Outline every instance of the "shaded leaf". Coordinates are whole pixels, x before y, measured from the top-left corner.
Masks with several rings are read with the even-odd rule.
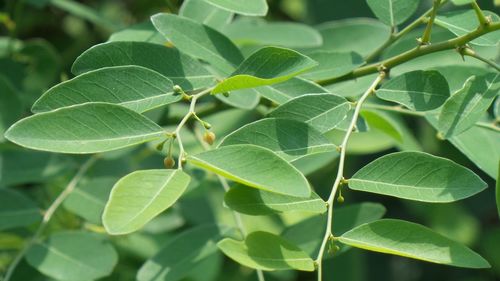
[[[59,280],[76,281],[86,281],[101,278],[110,275],[118,261],[118,257],[117,253],[110,243],[95,234],[80,232],[63,232],[51,235],[47,240],[34,244],[28,251],[26,255],[26,259],[29,264],[44,274]]]
[[[266,0],[254,0],[250,1],[242,0],[204,0],[207,2],[217,7],[239,14],[250,16],[265,16],[268,10],[268,6]]]
[[[267,148],[271,150],[289,162],[297,160],[307,155],[336,150],[337,146],[333,144],[316,130],[307,124],[299,121],[284,119],[266,118],[246,125],[226,136],[219,145],[224,146],[239,144],[251,144]]]
[[[23,112],[23,105],[21,100],[18,96],[17,92],[14,87],[4,76],[0,75],[0,133],[0,142],[4,142],[4,133],[7,128],[20,118]]]
[[[496,182],[496,201],[499,217],[500,215],[500,176],[499,176],[498,175]],[[499,164],[499,172],[498,174],[500,175],[500,163]]]
[[[404,133],[398,128],[398,124],[385,112],[374,110],[362,110],[361,115],[364,119],[370,128],[378,130],[389,136],[393,139],[400,143],[403,143]]]
[[[189,163],[218,174],[227,178],[245,185],[281,194],[299,197],[309,197],[311,191],[308,183],[304,176],[295,168],[289,164],[283,159],[268,149],[253,145],[243,144],[241,145],[233,145],[221,147],[216,149],[189,156],[187,159]]]
[[[242,89],[233,91],[227,97],[223,95],[216,95],[215,97],[225,103],[233,107],[249,110],[255,108],[258,104],[260,100],[260,96],[258,90],[254,88],[250,88],[246,89]]]
[[[2,230],[20,227],[28,226],[41,220],[41,212],[33,201],[17,191],[4,188],[0,188],[0,230]]]
[[[209,86],[214,83],[214,79],[213,75],[203,68],[201,63],[175,49],[156,44],[144,42],[111,42],[96,45],[85,51],[75,60],[71,71],[76,75],[101,68],[115,66],[136,65],[151,69],[163,75],[171,80],[175,84],[179,85],[185,90],[196,89]]]
[[[267,86],[259,87],[255,89],[264,97],[278,104],[282,104],[294,98],[305,94],[318,93],[330,93],[326,89],[311,81],[300,78],[295,77],[283,82]]]
[[[289,49],[274,47],[264,47],[255,52],[249,57],[232,73],[230,77],[220,82],[212,91],[213,94],[227,92],[234,90],[269,85],[285,81],[317,65],[317,62],[295,51]]]
[[[398,152],[383,156],[373,161],[356,172],[348,182],[350,188],[356,190],[363,191],[392,196],[400,198],[426,202],[451,202],[469,197],[485,189],[488,185],[481,178],[465,167],[459,165],[447,159],[420,152]]]
[[[126,234],[138,230],[148,222],[169,207],[173,205],[186,189],[190,181],[190,176],[186,174],[181,170],[144,170],[131,173],[121,179],[114,185],[103,213],[103,224],[107,232],[114,235],[121,234]]]
[[[88,103],[72,106],[34,115],[21,120],[16,123],[6,132],[5,137],[16,144],[33,149],[65,153],[94,153],[108,151],[131,146],[159,138],[164,134],[163,129],[147,118],[129,109],[117,105],[101,103]]]
[[[179,10],[179,15],[185,17],[190,18],[198,22],[206,25],[215,29],[219,29],[230,23],[233,17],[233,13],[219,8],[210,4],[206,1],[202,0],[188,0],[184,1]]]
[[[218,246],[222,251],[226,255],[237,262],[251,268],[266,270],[281,270],[294,269],[304,271],[314,271],[314,261],[304,252],[294,245],[280,237],[270,233],[258,231],[250,233],[243,242],[232,239],[225,239],[219,242]]]
[[[377,97],[389,101],[395,102],[403,105],[413,110],[420,111],[426,111],[438,108],[443,104],[450,95],[450,91],[447,80],[437,71],[421,71],[419,70],[406,73],[396,77],[383,84],[376,92]]]
[[[50,89],[41,96],[32,107],[32,111],[36,113],[53,110],[59,108],[89,102],[102,102],[119,104],[140,113],[168,104],[176,102],[182,99],[183,96],[173,93],[173,83],[169,79],[154,71],[138,66],[118,66],[116,67],[104,68],[87,72],[70,80],[59,84]]]
[[[321,51],[315,51],[307,54],[310,58],[318,62],[320,64],[310,71],[301,75],[301,77],[312,80],[318,80],[337,77],[341,76],[348,73],[364,63],[363,58],[358,54],[354,52]]]
[[[207,26],[190,19],[171,14],[155,14],[151,19],[155,27],[171,42],[184,53],[193,57],[204,60],[219,70],[224,74],[230,74],[243,60],[243,56],[239,50],[226,36]]]
[[[342,97],[331,94],[308,94],[290,100],[277,108],[269,114],[270,117],[288,119],[304,122],[310,125],[322,133],[326,132],[335,128],[346,118],[347,114],[351,107],[349,102]]]
[[[439,131],[443,133],[444,137],[449,138],[450,136],[457,135],[465,131],[474,125],[482,117],[498,94],[500,89],[500,74],[496,73],[492,73],[482,76],[472,76],[466,81],[462,89],[453,94],[445,103],[439,116]]]
[[[238,185],[231,188],[226,194],[224,198],[225,204],[230,208],[240,213],[257,216],[262,215],[268,215],[276,213],[286,212],[301,211],[315,213],[322,213],[326,212],[326,204],[316,193],[312,192],[310,197],[306,198],[300,198],[273,193],[251,188],[242,185]]]
[[[415,12],[419,6],[420,0],[367,0],[367,4],[376,16],[384,23],[390,26],[396,26],[402,23],[412,16]]]
[[[339,237],[339,242],[355,247],[377,252],[392,254],[425,261],[453,266],[471,268],[490,268],[489,263],[476,253],[468,248],[425,227],[414,223],[400,220],[389,219],[386,219],[362,225],[346,233]]]

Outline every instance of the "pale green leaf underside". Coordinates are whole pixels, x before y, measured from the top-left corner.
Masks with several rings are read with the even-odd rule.
[[[228,229],[221,229],[215,225],[202,225],[190,229],[180,234],[173,239],[159,251],[156,255],[145,262],[140,269],[137,275],[137,281],[177,281],[182,279],[189,275],[192,271],[196,269],[206,260],[213,258],[213,254],[217,254],[217,248],[216,244]]]
[[[191,19],[171,14],[155,14],[151,19],[155,27],[175,46],[184,53],[193,57],[206,61],[219,70],[224,74],[230,74],[244,59],[240,51],[226,36],[211,28],[195,21]]]
[[[364,63],[362,56],[357,53],[353,52],[320,51],[316,51],[307,54],[310,58],[318,62],[320,64],[313,69],[301,75],[301,77],[312,80],[318,80],[332,78],[341,76],[348,73]]]
[[[216,95],[215,97],[225,103],[233,107],[249,110],[253,109],[259,104],[260,98],[259,91],[255,88],[249,88],[247,89],[243,89],[232,91],[230,95],[226,96],[222,95]]]
[[[435,23],[449,30],[453,33],[458,36],[462,36],[475,30],[476,30],[479,24],[475,11],[471,9],[465,10],[449,12],[440,16],[436,17]],[[482,46],[497,46],[500,40],[500,31],[496,30],[498,31],[491,32],[473,40],[469,43]],[[484,14],[491,17],[493,22],[497,22],[500,21],[500,17],[494,13],[489,11],[483,11]]]
[[[308,94],[290,100],[277,108],[269,114],[269,117],[288,119],[304,122],[310,125],[322,133],[329,131],[335,128],[346,118],[347,114],[351,107],[350,103],[345,98],[331,94]]]
[[[450,91],[447,80],[437,71],[421,71],[419,70],[406,73],[396,77],[384,84],[376,92],[377,97],[386,100],[401,104],[413,110],[420,111],[426,111],[438,108],[443,104],[450,95]]]
[[[295,168],[283,159],[268,149],[253,145],[245,144],[222,147],[187,157],[188,163],[213,172],[236,182],[252,187],[275,193],[299,197],[309,197],[311,192],[309,185],[305,177]]]
[[[204,0],[207,2],[215,6],[235,13],[244,15],[249,16],[266,16],[268,9],[267,0],[254,0],[250,1],[246,0]]]
[[[184,192],[190,181],[190,176],[180,170],[144,170],[140,171],[136,171],[120,179],[114,186],[111,193],[103,214],[103,224],[107,232],[114,235],[131,233],[139,229],[156,216],[174,204],[177,200]]]
[[[454,135],[458,135],[463,132],[472,127],[476,122],[480,120],[500,91],[500,73],[491,73],[486,75],[470,77],[465,83],[463,88],[454,93],[445,103],[441,110],[439,117],[438,127],[445,137],[448,138]]]
[[[164,134],[163,129],[152,121],[134,111],[118,105],[102,103],[85,103],[34,115],[21,120],[14,124],[5,134],[6,138],[19,145],[33,149],[64,153],[95,153],[113,150],[130,146],[153,140],[160,137]]]
[[[489,263],[476,253],[470,249],[421,225],[401,220],[387,219],[383,219],[378,221],[362,225],[352,230],[345,233],[339,237],[339,242],[355,247],[372,251],[396,255],[441,264],[459,267],[472,268],[490,268]]]
[[[249,57],[232,73],[230,77],[220,82],[211,92],[215,94],[239,89],[250,88],[274,84],[283,82],[307,70],[316,66],[317,62],[295,51],[289,49],[274,47],[264,47],[255,52]]]
[[[320,93],[330,93],[326,89],[311,81],[305,79],[294,77],[284,82],[267,86],[259,87],[255,89],[259,92],[261,96],[274,102],[277,104],[282,104],[292,99],[305,94]]]
[[[420,152],[398,152],[383,156],[370,163],[358,171],[348,182],[350,188],[356,190],[392,196],[400,198],[426,202],[451,202],[469,197],[487,188],[487,184],[478,176],[470,170],[447,159]]]
[[[233,17],[233,13],[216,7],[210,4],[203,0],[187,0],[183,2],[183,3],[179,11],[179,15],[185,17],[190,18],[198,22],[206,25],[211,27],[215,29],[219,29],[223,27],[229,23]]]
[[[94,234],[82,232],[64,232],[51,235],[46,241],[36,243],[28,251],[26,255],[26,259],[28,263],[42,273],[58,280],[77,281],[85,281],[97,279],[107,276],[112,272],[118,261],[118,256],[114,248],[105,239]]]
[[[394,26],[398,25],[402,23],[406,20],[413,15],[419,6],[420,0],[367,0],[367,3],[375,15],[384,23],[390,26]]]
[[[40,220],[41,218],[41,212],[33,201],[19,192],[11,189],[2,188],[0,191],[0,230],[15,228],[19,227],[28,226]]]
[[[168,104],[176,102],[182,99],[182,96],[173,93],[173,84],[171,80],[156,72],[140,66],[117,66],[90,71],[65,82],[59,84],[50,89],[39,98],[32,107],[32,111],[36,113],[53,110],[59,108],[89,102],[102,102],[118,104],[140,113]]]
[[[170,79],[175,84],[179,85],[185,90],[197,89],[210,86],[214,83],[214,79],[213,75],[203,68],[201,63],[175,49],[153,43],[141,42],[109,42],[96,45],[87,50],[76,59],[72,67],[72,72],[78,75],[93,70],[105,67],[132,65],[140,66],[151,69]]]
[[[226,255],[237,262],[248,267],[263,270],[285,270],[292,269],[304,271],[314,271],[314,262],[307,254],[294,245],[280,237],[270,233],[258,231],[249,234],[244,241],[239,241],[232,239],[225,239],[218,243],[218,246],[222,251]]]
[[[224,146],[239,144],[251,144],[267,148],[271,150],[286,160],[291,162],[312,154],[331,151],[335,151],[337,146],[333,144],[319,132],[308,124],[298,121],[285,119],[267,118],[246,125],[226,136],[219,145]]]
[[[375,129],[389,136],[398,142],[403,144],[404,138],[404,134],[392,116],[386,112],[378,110],[372,110],[368,109],[366,110],[362,110],[360,114],[364,119],[370,129]]]
[[[224,201],[228,207],[240,213],[257,216],[262,215],[268,215],[276,213],[299,211],[314,213],[322,213],[326,212],[326,204],[316,193],[312,192],[310,197],[306,198],[300,198],[273,193],[248,187],[241,185],[237,185],[229,190],[224,197]]]

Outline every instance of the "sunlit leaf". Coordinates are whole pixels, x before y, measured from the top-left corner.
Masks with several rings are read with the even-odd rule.
[[[420,0],[367,0],[367,4],[376,16],[384,23],[390,26],[396,26],[402,23],[412,16],[415,12],[419,6]]]
[[[207,2],[217,7],[239,14],[250,16],[266,16],[268,9],[267,0],[254,0],[250,1],[244,0],[204,0]]]
[[[233,17],[233,13],[226,10],[221,9],[215,6],[210,4],[206,1],[202,0],[187,0],[182,3],[179,11],[179,15],[185,17],[190,18],[198,22],[206,25],[211,27],[215,29],[219,29],[227,25],[231,21]]]

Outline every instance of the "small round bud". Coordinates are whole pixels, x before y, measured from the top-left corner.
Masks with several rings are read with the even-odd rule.
[[[221,94],[225,97],[229,97],[229,92],[224,92]]]
[[[203,136],[203,140],[210,145],[212,145],[214,142],[216,138],[216,137],[214,133],[210,131],[206,131]]]
[[[345,200],[343,196],[341,195],[339,195],[337,199],[338,204],[339,203],[343,203]]]
[[[175,161],[172,156],[168,156],[164,158],[164,164],[165,168],[170,169],[174,167],[175,165]]]
[[[183,89],[178,85],[174,85],[173,87],[173,91],[178,94],[179,94],[183,93]]]

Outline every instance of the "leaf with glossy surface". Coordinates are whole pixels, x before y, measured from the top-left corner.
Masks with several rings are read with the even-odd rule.
[[[476,253],[469,248],[439,234],[426,227],[406,221],[390,219],[386,219],[362,225],[352,230],[345,233],[339,237],[339,242],[355,247],[372,251],[396,255],[441,264],[459,267],[472,268],[490,268],[489,263]]]
[[[51,235],[46,241],[35,243],[28,251],[26,255],[27,262],[42,273],[58,280],[77,281],[86,281],[101,278],[110,275],[118,261],[118,256],[113,246],[101,237],[94,234],[82,232],[64,232]]]
[[[250,1],[244,0],[204,0],[207,2],[215,6],[235,13],[244,15],[249,16],[266,16],[268,9],[267,0],[254,0]]]
[[[33,201],[25,196],[21,193],[11,189],[1,188],[0,191],[0,230],[2,230],[20,227],[28,226],[41,220],[41,212]]]
[[[299,197],[309,197],[311,191],[308,183],[306,179],[299,171],[284,160],[268,149],[253,145],[243,144],[222,147],[187,157],[188,162],[194,165],[213,172],[236,182],[252,187],[262,189],[266,191],[287,195]]]
[[[217,253],[217,248],[216,244],[228,230],[226,229],[220,229],[215,225],[203,225],[191,229],[178,235],[162,248],[156,255],[145,262],[140,269],[137,275],[137,281],[177,281],[183,279],[209,259],[213,259],[213,255]]]
[[[232,73],[230,77],[220,82],[211,93],[221,93],[239,89],[250,88],[274,84],[283,82],[317,65],[317,62],[295,51],[289,49],[274,47],[264,47],[255,52],[249,57]]]
[[[351,107],[349,102],[345,98],[331,94],[308,94],[290,100],[277,108],[269,114],[269,117],[288,119],[304,122],[310,125],[316,129],[321,133],[324,133],[337,127],[346,117]]]
[[[4,133],[6,129],[22,116],[23,108],[22,100],[18,97],[17,92],[12,84],[5,77],[0,75],[0,89],[2,89],[0,92],[0,142],[4,142]]]
[[[204,60],[225,74],[231,73],[244,59],[240,51],[226,36],[207,26],[190,19],[171,14],[155,14],[151,19],[156,28],[171,42],[184,53],[193,57]]]
[[[376,16],[384,23],[390,26],[396,26],[402,23],[412,16],[415,12],[419,6],[420,0],[367,0],[367,4]]]
[[[421,71],[419,70],[406,73],[396,77],[383,84],[376,92],[377,97],[389,101],[395,102],[403,105],[413,110],[420,111],[426,111],[438,108],[445,102],[450,95],[450,91],[447,80],[437,71]]]
[[[467,168],[459,165],[447,159],[420,152],[396,152],[379,158],[360,169],[348,182],[350,189],[392,196],[400,198],[426,202],[451,202],[469,197],[487,188],[487,184],[478,176]]]
[[[294,77],[284,82],[267,86],[259,87],[255,89],[260,93],[260,95],[278,104],[282,104],[296,97],[306,94],[330,93],[328,90],[313,82],[302,78]]]
[[[246,125],[226,136],[222,141],[220,146],[225,146],[239,144],[251,144],[267,148],[271,150],[286,160],[291,162],[312,154],[336,150],[337,146],[333,144],[319,132],[308,124],[298,121],[285,119],[267,118]]]
[[[72,73],[78,75],[93,70],[105,67],[132,65],[136,65],[151,69],[163,75],[173,81],[173,83],[179,85],[185,90],[195,89],[210,86],[214,83],[214,79],[213,75],[203,68],[201,63],[175,49],[156,44],[144,42],[111,42],[96,45],[87,50],[76,59],[71,69]]]
[[[215,29],[219,29],[230,23],[233,17],[233,13],[226,10],[221,9],[210,4],[203,0],[185,0],[179,10],[179,15],[185,17],[190,18],[198,22],[206,25],[211,27]]]
[[[131,233],[139,229],[152,219],[169,207],[173,205],[186,189],[190,181],[190,176],[185,173],[181,170],[144,170],[140,171],[136,171],[122,178],[114,185],[103,213],[103,224],[107,232],[114,235]]]
[[[249,234],[244,241],[239,241],[232,239],[225,239],[218,243],[218,246],[222,251],[226,255],[237,262],[248,267],[263,270],[281,270],[294,269],[304,271],[315,271],[314,262],[307,254],[291,243],[280,237],[270,233],[258,231]]]
[[[444,137],[448,138],[454,135],[458,135],[463,132],[472,127],[476,122],[480,120],[498,94],[500,89],[500,73],[491,73],[483,76],[472,76],[465,82],[464,87],[452,95],[446,102],[441,110],[438,123],[439,131],[443,133]]]
[[[453,33],[457,36],[462,36],[475,30],[480,25],[474,10],[470,9],[471,10],[452,11],[436,17],[435,24],[443,27],[447,29]],[[475,45],[484,46],[495,46],[499,44],[500,38],[500,31],[497,30],[486,34],[482,36],[471,41],[470,43]],[[492,18],[492,22],[496,22],[500,21],[500,17],[492,12],[483,10],[484,15]]]
[[[138,66],[118,66],[90,71],[65,82],[59,84],[50,89],[36,101],[31,110],[36,113],[53,110],[59,108],[89,102],[102,102],[118,104],[140,113],[181,100],[182,96],[173,92],[173,84],[171,80],[152,70]]]
[[[318,62],[320,64],[310,71],[301,75],[301,77],[312,80],[318,80],[337,77],[341,76],[348,73],[364,63],[363,58],[358,54],[354,52],[347,52],[325,51],[315,51],[310,53],[307,53],[308,57]]]
[[[241,185],[238,185],[231,188],[226,194],[224,198],[225,204],[230,208],[240,213],[257,216],[264,215],[268,215],[277,213],[299,211],[314,213],[322,213],[326,212],[326,202],[321,199],[316,193],[312,192],[310,198],[300,198],[273,193],[255,189]]]
[[[118,105],[99,103],[88,103],[72,106],[34,115],[21,120],[9,128],[5,135],[7,139],[19,145],[33,149],[65,153],[94,153],[114,150],[153,140],[162,136],[164,132],[162,128],[147,118],[131,110]]]

